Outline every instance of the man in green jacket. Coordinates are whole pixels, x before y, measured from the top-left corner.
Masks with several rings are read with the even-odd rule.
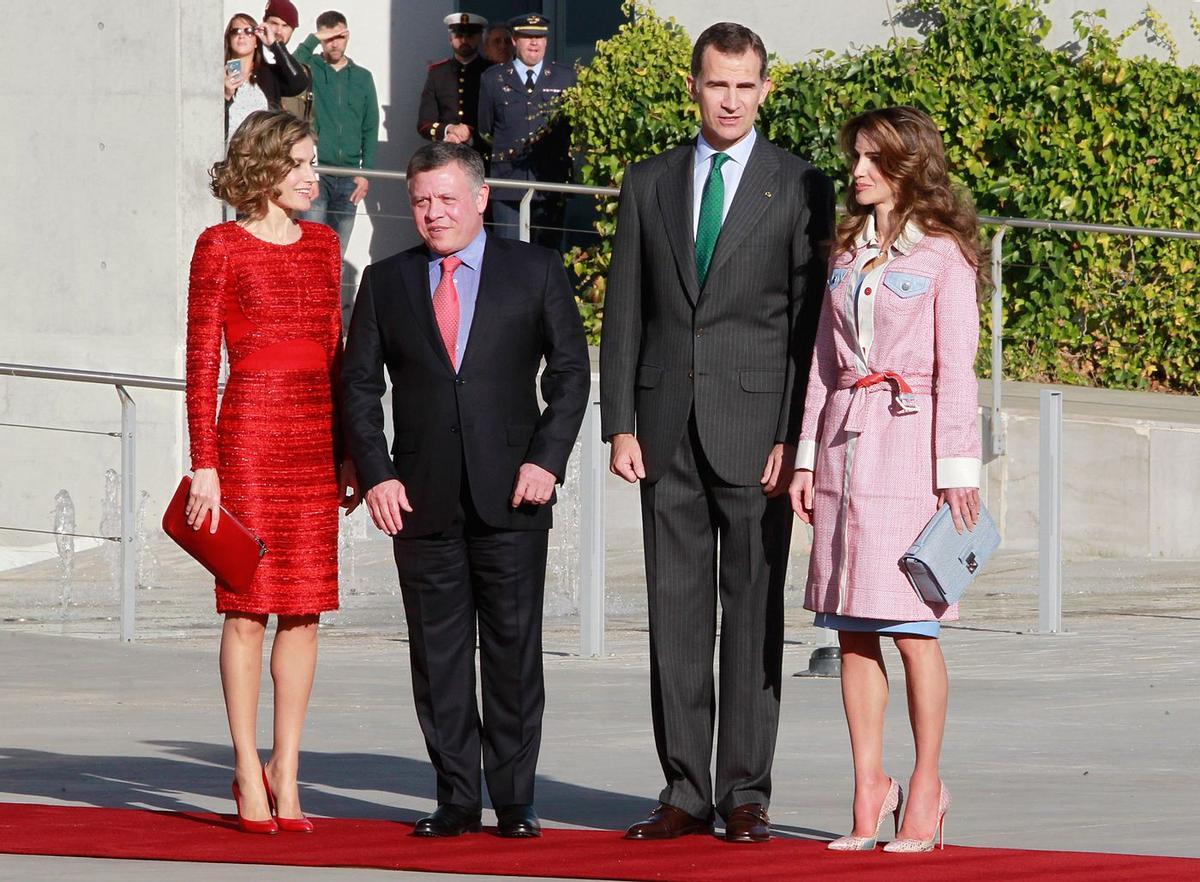
[[[346,54],[349,32],[346,17],[338,11],[326,11],[316,18],[316,34],[310,34],[298,48],[294,57],[311,70],[313,95],[315,100],[319,163],[324,166],[367,169],[373,167],[378,143],[379,107],[373,77],[369,71],[353,62]],[[321,177],[318,197],[301,217],[328,225],[338,234],[344,255],[353,227],[358,204],[366,197],[369,184],[364,176],[327,175]],[[349,311],[353,301],[353,285],[343,284],[343,327],[348,326]],[[319,42],[322,54],[314,53]]]

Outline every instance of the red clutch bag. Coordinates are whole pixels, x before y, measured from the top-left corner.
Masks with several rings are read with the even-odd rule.
[[[260,560],[268,551],[263,542],[251,532],[222,506],[217,532],[210,532],[211,513],[207,514],[199,530],[193,529],[187,522],[185,511],[192,481],[190,476],[184,475],[163,516],[162,527],[166,534],[217,578],[235,592],[246,591],[249,587]]]

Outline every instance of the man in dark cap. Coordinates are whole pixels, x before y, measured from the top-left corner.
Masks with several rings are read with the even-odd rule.
[[[269,34],[273,34],[275,42],[264,51],[264,56],[268,63],[276,63],[274,52],[282,49],[281,54],[286,55],[286,47],[299,23],[299,14],[293,3],[288,0],[268,0],[263,15],[263,24]],[[281,100],[282,108],[296,116],[315,124],[315,107],[311,83],[311,73],[306,65],[302,65],[309,85],[300,94],[293,96],[284,96]]]
[[[478,135],[477,118],[481,75],[491,64],[479,54],[479,46],[487,20],[481,16],[469,13],[454,13],[443,19],[449,31],[449,41],[454,55],[430,66],[420,100],[417,130],[426,139],[470,144],[482,154],[486,153],[486,145]]]
[[[510,19],[515,55],[511,62],[491,67],[482,76],[478,117],[479,131],[491,144],[491,175],[495,178],[565,182],[571,178],[572,164],[569,153],[570,131],[560,107],[565,91],[577,83],[572,67],[546,60],[550,19],[535,12]],[[560,245],[565,201],[560,194],[535,194],[532,205],[533,241],[557,249]],[[524,191],[497,188],[492,192],[496,235],[518,239],[519,203]]]

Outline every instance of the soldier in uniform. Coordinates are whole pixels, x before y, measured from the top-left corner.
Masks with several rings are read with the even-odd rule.
[[[426,139],[470,144],[486,156],[486,143],[479,137],[477,123],[480,76],[492,64],[478,53],[483,31],[489,22],[481,16],[469,13],[454,13],[443,19],[449,30],[449,39],[454,55],[430,66],[421,97],[417,130]]]
[[[566,183],[571,178],[570,129],[560,107],[565,91],[576,84],[576,74],[570,66],[545,60],[550,19],[532,12],[509,20],[516,55],[510,62],[490,67],[482,76],[478,117],[479,131],[491,145],[491,177]],[[531,224],[535,227],[533,241],[557,249],[561,245],[565,199],[559,194],[536,193],[532,202]],[[519,203],[524,191],[494,188],[491,197],[496,235],[518,239]]]

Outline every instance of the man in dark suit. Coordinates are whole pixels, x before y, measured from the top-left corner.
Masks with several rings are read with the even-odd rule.
[[[547,541],[555,483],[560,483],[589,398],[590,368],[583,327],[559,254],[537,246],[486,236],[481,223],[488,197],[481,157],[466,144],[434,142],[419,149],[408,165],[408,188],[416,227],[425,244],[367,267],[354,309],[343,367],[344,431],[375,526],[395,537],[394,549],[409,631],[413,686],[417,715],[437,777],[437,811],[416,824],[418,836],[453,836],[480,829],[480,757],[501,836],[540,836],[540,826],[532,805],[544,699],[541,632]],[[381,405],[385,368],[392,383],[394,437],[389,454]],[[483,721],[476,710],[475,654],[477,620],[481,658]],[[544,358],[540,388],[545,407],[539,409],[536,376]]]
[[[479,131],[491,144],[491,175],[496,178],[558,182],[569,182],[571,175],[570,128],[560,108],[565,91],[576,84],[576,74],[570,66],[546,60],[550,19],[533,13],[510,19],[515,55],[510,62],[493,66],[484,72],[481,80],[478,119]],[[532,240],[556,249],[560,244],[566,202],[560,194],[537,193],[531,204]],[[518,239],[519,203],[525,191],[504,189],[492,201],[496,235]]]
[[[694,47],[689,88],[703,122],[698,140],[630,166],[624,176],[607,294],[601,353],[602,434],[611,442],[611,470],[641,488],[650,627],[652,712],[657,749],[666,780],[657,809],[625,834],[631,839],[659,839],[711,830],[714,810],[725,819],[725,839],[753,843],[771,838],[767,810],[781,686],[784,582],[792,519],[785,495],[794,461],[806,379],[823,290],[825,252],[832,229],[832,189],[828,178],[803,160],[772,145],[753,130],[757,109],[771,88],[762,39],[740,24],[720,23],[703,32]],[[710,776],[714,715],[713,660],[718,597],[721,605],[719,706],[715,788]]]
[[[486,153],[486,144],[479,135],[477,120],[481,74],[493,64],[479,54],[479,47],[487,20],[481,16],[465,12],[447,15],[443,22],[448,26],[453,56],[430,65],[420,99],[417,129],[420,135],[428,140],[470,144],[482,154]]]

